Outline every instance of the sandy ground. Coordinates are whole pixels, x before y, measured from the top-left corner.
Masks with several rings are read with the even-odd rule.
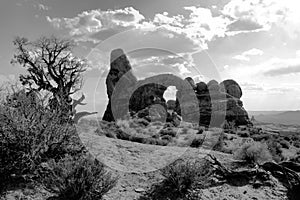
[[[105,164],[112,172],[120,177],[117,186],[110,191],[104,198],[106,200],[124,200],[137,199],[155,183],[162,181],[163,179],[158,170],[179,158],[185,158],[189,157],[194,158],[202,158],[211,153],[223,163],[229,163],[233,161],[232,155],[213,151],[208,149],[198,148],[167,147],[142,144],[94,135],[93,130],[80,133],[80,137],[83,142],[88,148],[91,153]],[[240,199],[238,200],[250,199],[254,200],[275,199],[281,200],[286,199],[286,189],[279,183],[274,188],[262,187],[258,189],[254,189],[251,185],[247,185],[239,187],[234,187],[226,184],[216,187],[212,187],[204,190],[201,199],[210,200],[218,199],[223,200]]]

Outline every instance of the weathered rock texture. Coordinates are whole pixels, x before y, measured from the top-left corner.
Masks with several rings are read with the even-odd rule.
[[[111,67],[106,80],[107,89],[107,93],[109,100],[103,119],[107,121],[113,121],[129,114],[137,116],[151,115],[151,111],[155,115],[154,119],[159,119],[166,120],[166,115],[169,121],[171,116],[167,114],[168,108],[172,107],[176,113],[182,117],[182,120],[207,126],[221,126],[225,120],[233,122],[237,125],[246,125],[251,123],[241,101],[242,91],[238,83],[233,80],[225,80],[219,84],[216,80],[212,80],[207,83],[201,82],[196,84],[190,76],[183,80],[173,75],[167,74],[163,74],[137,81],[135,77],[131,72],[131,66],[125,54],[120,48],[111,52]],[[168,105],[163,97],[164,93],[169,86],[175,86],[177,90],[176,98],[176,102]]]
[[[124,81],[122,82],[126,82],[127,85],[134,85],[137,81],[136,77],[132,74],[131,69],[132,69],[129,61],[122,49],[116,49],[111,52],[111,59],[110,70],[107,76],[106,81],[107,93],[109,101],[105,112],[103,118],[103,120],[108,121],[113,121],[115,120],[113,112],[113,107],[118,106],[117,104],[112,104],[112,100],[115,89],[119,83],[120,79],[123,78],[128,81]]]

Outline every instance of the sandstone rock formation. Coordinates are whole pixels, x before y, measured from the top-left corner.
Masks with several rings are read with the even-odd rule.
[[[132,74],[131,69],[132,69],[129,61],[122,49],[116,49],[111,52],[111,59],[110,70],[107,76],[106,81],[107,93],[109,101],[106,110],[102,119],[106,121],[115,121],[112,109],[113,106],[119,106],[116,104],[112,104],[112,96],[116,86],[122,77],[124,76],[124,79],[128,80],[126,83],[129,85],[134,85],[137,81],[136,77]]]
[[[225,92],[234,97],[240,99],[242,95],[242,91],[239,85],[236,81],[229,79],[230,80],[226,80],[220,83],[221,90],[224,92]]]
[[[178,118],[176,114],[168,113],[168,108],[171,108],[182,117],[182,120],[207,126],[221,126],[225,120],[233,122],[237,125],[246,125],[251,123],[240,99],[242,95],[242,91],[239,85],[233,80],[225,80],[219,84],[216,80],[212,80],[207,83],[201,82],[196,84],[190,76],[183,80],[173,75],[165,74],[155,76],[138,81],[131,71],[131,66],[124,52],[119,48],[111,52],[111,67],[106,80],[107,92],[109,100],[103,119],[106,121],[112,121],[130,114],[132,116],[147,117],[148,121],[155,119],[173,121],[172,116],[177,119],[175,124],[178,124]],[[164,93],[169,86],[175,86],[177,90],[176,98],[176,102],[171,102],[167,103],[163,97]]]
[[[200,117],[199,124],[206,126],[221,126],[225,120],[233,122],[237,125],[246,125],[251,123],[249,119],[248,114],[244,108],[243,109],[243,104],[240,98],[242,95],[242,91],[239,85],[233,80],[226,80],[219,84],[216,80],[212,80],[207,83],[201,82],[197,83],[195,89],[195,93],[199,102],[199,107]],[[179,101],[175,101],[177,102],[175,110],[177,113],[181,113]],[[181,98],[182,91],[178,91],[177,98]]]

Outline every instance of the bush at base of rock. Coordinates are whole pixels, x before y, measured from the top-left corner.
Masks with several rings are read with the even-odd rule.
[[[252,143],[247,143],[245,144],[239,149],[235,152],[234,157],[237,159],[242,160],[248,163],[249,164],[261,164],[264,162],[272,160],[272,156],[268,149],[268,146],[259,142],[254,142]]]

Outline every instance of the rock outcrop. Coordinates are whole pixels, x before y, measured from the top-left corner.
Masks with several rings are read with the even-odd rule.
[[[225,92],[234,97],[240,99],[242,96],[242,91],[239,85],[236,81],[229,79],[230,80],[226,80],[220,83],[221,88],[222,92]]]
[[[106,80],[107,94],[109,101],[106,110],[102,119],[106,121],[115,121],[113,111],[114,107],[117,111],[119,105],[112,103],[112,97],[114,93],[116,87],[121,78],[125,78],[122,80],[128,80],[126,81],[122,81],[129,85],[135,85],[137,81],[136,77],[132,74],[131,70],[132,68],[128,59],[122,49],[116,49],[111,52],[110,65],[110,70],[107,76]],[[117,93],[119,92],[118,90]]]
[[[247,111],[243,108],[243,104],[240,99],[242,95],[242,91],[239,85],[233,80],[225,80],[219,84],[216,80],[212,80],[207,83],[202,82],[196,83],[195,93],[199,102],[199,107],[200,117],[199,124],[206,126],[221,126],[224,122],[224,120],[228,121],[233,122],[237,125],[246,125],[251,124],[248,115]],[[179,104],[177,103],[176,111],[177,110],[180,112]],[[178,98],[180,98],[181,91],[178,91]]]
[[[120,48],[111,52],[111,67],[106,80],[107,92],[109,100],[103,119],[106,121],[112,121],[130,114],[136,116],[147,117],[148,120],[156,119],[172,121],[173,115],[169,113],[170,108],[182,117],[182,120],[206,126],[221,126],[225,120],[233,122],[237,125],[246,125],[251,123],[240,99],[242,95],[242,91],[238,83],[233,80],[225,80],[219,84],[216,80],[212,80],[207,83],[201,82],[196,84],[190,76],[183,80],[173,75],[168,74],[164,74],[144,79],[138,81],[131,71],[131,66],[125,54]],[[177,90],[176,98],[176,102],[171,102],[167,103],[163,97],[164,93],[169,86],[175,86]],[[154,117],[151,117],[151,112]]]

